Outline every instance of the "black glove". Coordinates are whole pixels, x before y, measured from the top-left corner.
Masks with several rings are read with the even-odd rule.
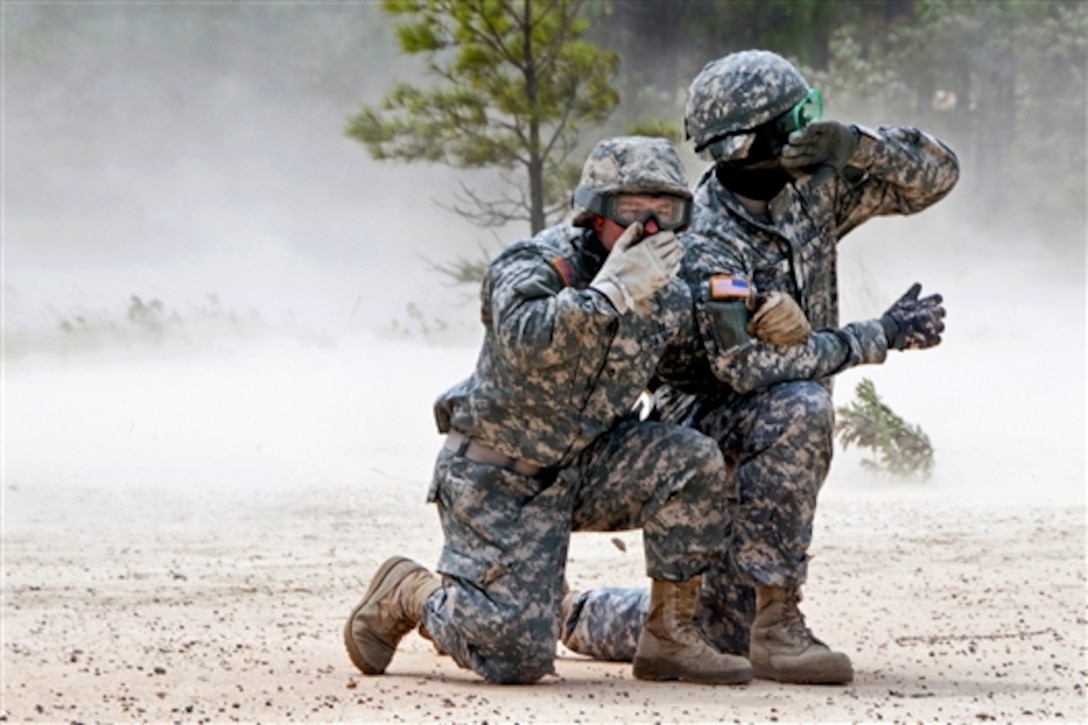
[[[789,134],[787,145],[783,147],[781,154],[781,166],[787,170],[812,172],[817,167],[822,165],[832,167],[838,172],[844,168],[857,147],[859,134],[855,128],[836,121],[816,121]]]
[[[943,320],[947,311],[941,304],[943,300],[940,294],[934,294],[922,299],[917,299],[921,289],[921,283],[916,283],[880,318],[890,347],[899,350],[928,348],[939,344],[945,327]]]

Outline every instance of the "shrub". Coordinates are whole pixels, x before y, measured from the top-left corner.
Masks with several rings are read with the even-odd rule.
[[[920,426],[907,423],[880,399],[871,380],[863,378],[856,388],[856,399],[850,402],[848,406],[837,408],[838,419],[835,426],[835,432],[844,449],[852,445],[873,450],[874,458],[861,461],[862,466],[877,473],[885,473],[906,478],[929,479],[934,463],[932,446],[928,437]]]

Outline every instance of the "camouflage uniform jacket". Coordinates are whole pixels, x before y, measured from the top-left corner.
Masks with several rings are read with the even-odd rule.
[[[486,333],[474,374],[444,393],[435,403],[436,424],[442,434],[452,428],[506,455],[546,467],[567,466],[587,445],[628,414],[652,376],[663,349],[677,336],[693,334],[692,302],[687,285],[677,279],[659,290],[646,302],[620,315],[604,295],[588,287],[608,254],[591,231],[566,225],[554,227],[505,248],[489,266],[481,290],[481,317]]]
[[[730,397],[787,380],[815,379],[830,387],[829,376],[860,363],[882,363],[887,351],[887,340],[877,319],[839,328],[836,258],[838,240],[863,222],[878,215],[909,214],[925,209],[945,196],[958,180],[958,162],[953,152],[936,139],[914,128],[882,127],[874,131],[861,128],[858,146],[842,175],[822,171],[789,184],[768,204],[769,221],[755,218],[718,180],[712,166],[703,174],[695,188],[692,228],[684,238],[685,256],[682,271],[694,294],[701,343],[671,348],[658,370],[659,379],[687,393],[715,393]],[[750,282],[760,292],[778,290],[796,298],[815,331],[806,345],[778,349],[748,338],[738,317],[743,301],[715,299],[713,280],[735,278]]]

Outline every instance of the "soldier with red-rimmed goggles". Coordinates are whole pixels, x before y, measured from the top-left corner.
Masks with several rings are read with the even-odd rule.
[[[676,231],[684,229],[689,225],[691,217],[691,200],[671,194],[662,193],[646,194],[621,193],[605,195],[596,195],[581,186],[574,195],[574,202],[592,212],[600,215],[625,228],[637,222],[642,223],[646,234],[653,234],[659,231]]]

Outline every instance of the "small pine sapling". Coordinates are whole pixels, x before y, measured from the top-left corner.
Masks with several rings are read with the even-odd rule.
[[[846,406],[838,408],[835,432],[844,449],[852,445],[873,450],[874,458],[861,461],[862,466],[877,473],[888,473],[899,477],[929,479],[934,465],[932,444],[920,426],[907,423],[880,399],[871,380],[862,378],[855,390],[856,398]]]

